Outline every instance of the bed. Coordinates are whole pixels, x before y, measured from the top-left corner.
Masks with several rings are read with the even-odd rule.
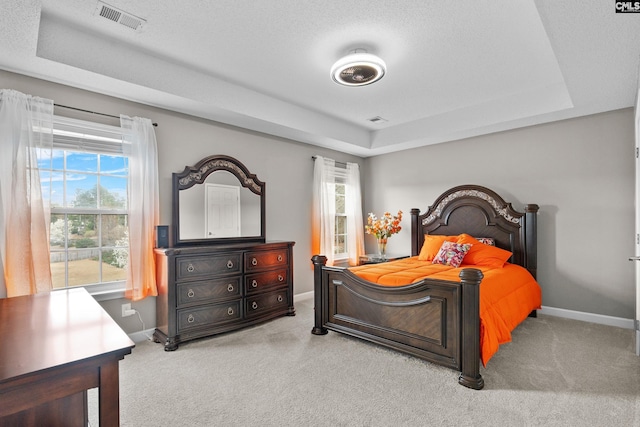
[[[411,209],[411,257],[376,265],[350,268],[327,266],[325,255],[312,256],[314,267],[314,335],[325,335],[330,330],[360,338],[460,371],[458,382],[462,385],[477,390],[484,388],[479,364],[485,364],[500,344],[510,340],[510,331],[528,316],[534,316],[541,303],[540,288],[535,280],[537,259],[536,222],[538,206],[534,204],[525,205],[523,212],[519,212],[492,190],[478,185],[461,185],[445,191],[422,215],[419,209]],[[461,236],[494,245],[498,250],[511,252],[502,269],[493,266],[468,264],[463,261],[459,267],[447,266],[432,267],[433,262],[424,257],[428,246],[439,239],[454,241]],[[517,270],[524,283],[512,278],[506,279],[507,284],[494,285],[494,278],[503,274],[502,270]],[[420,279],[410,269],[436,269],[438,274]],[[390,277],[387,273],[394,275],[390,283],[378,284],[363,278]],[[491,296],[489,289],[504,289],[499,296]],[[497,333],[492,330],[493,323],[505,323]]]

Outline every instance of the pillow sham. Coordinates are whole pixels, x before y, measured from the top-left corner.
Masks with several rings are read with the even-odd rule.
[[[491,246],[495,246],[495,239],[490,237],[476,237],[477,240],[481,243]]]
[[[424,242],[418,257],[419,260],[428,261],[432,261],[436,255],[439,251],[444,241],[449,241],[456,242],[459,236],[434,235],[424,234]]]
[[[507,260],[512,256],[512,252],[493,246],[480,243],[478,240],[471,236],[466,234],[461,234],[458,239],[457,243],[462,244],[471,244],[472,246],[465,256],[463,262],[465,264],[472,265],[485,266],[495,268],[502,268]]]
[[[472,246],[472,244],[464,244],[448,241],[444,241],[441,247],[436,255],[433,259],[432,264],[438,264],[449,265],[455,268],[459,267],[468,252]]]

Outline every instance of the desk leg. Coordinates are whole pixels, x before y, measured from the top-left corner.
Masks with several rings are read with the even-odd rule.
[[[107,427],[119,427],[119,379],[118,360],[100,366],[99,405],[99,425]]]

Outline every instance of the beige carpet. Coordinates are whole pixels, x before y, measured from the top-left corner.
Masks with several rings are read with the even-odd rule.
[[[503,345],[482,372],[486,385],[480,392],[457,385],[457,372],[333,332],[325,336],[312,336],[313,316],[312,299],[296,302],[297,314],[234,333],[184,344],[176,352],[165,352],[160,344],[149,342],[138,343],[132,354],[121,361],[121,425],[126,426],[497,426],[640,426],[640,359],[633,354],[633,331],[548,316],[528,319],[514,331],[513,342]]]

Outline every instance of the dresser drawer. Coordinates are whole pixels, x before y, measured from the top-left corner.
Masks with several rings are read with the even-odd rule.
[[[249,295],[257,292],[261,292],[273,288],[287,285],[288,281],[287,269],[285,268],[261,273],[249,274],[245,276],[245,294]]]
[[[278,266],[287,266],[289,261],[288,258],[288,253],[287,249],[280,249],[282,250],[262,251],[257,251],[247,252],[245,255],[245,272],[258,271]]]
[[[177,286],[177,305],[181,306],[192,303],[196,303],[220,299],[229,299],[241,296],[241,276],[222,278],[199,282],[184,283]]]
[[[215,304],[199,307],[183,309],[177,311],[177,325],[178,333],[199,327],[220,324],[241,319],[242,315],[241,310],[241,300],[236,300],[225,303]]]
[[[263,294],[250,297],[246,299],[246,305],[245,310],[247,319],[273,310],[284,309],[288,307],[288,289],[281,289],[283,290]]]
[[[182,257],[176,258],[176,280],[193,279],[233,273],[240,273],[242,269],[241,259],[242,253],[228,253],[218,255],[198,256]]]

